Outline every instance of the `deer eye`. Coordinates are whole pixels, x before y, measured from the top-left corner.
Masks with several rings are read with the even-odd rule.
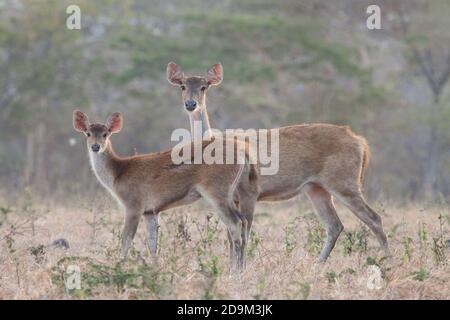
[[[90,137],[91,135],[88,131],[86,134],[87,137]]]
[[[204,91],[208,88],[206,86],[202,86],[201,89],[201,91]]]
[[[184,85],[181,85],[180,87],[183,92],[186,88]]]
[[[103,138],[106,138],[107,137],[107,133],[104,133],[103,136]]]

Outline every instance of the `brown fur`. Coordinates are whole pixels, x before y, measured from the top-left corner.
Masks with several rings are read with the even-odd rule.
[[[277,201],[289,199],[304,191],[312,203],[317,214],[323,223],[327,233],[327,238],[320,256],[320,261],[325,261],[333,248],[338,237],[343,228],[335,209],[333,200],[334,196],[344,204],[374,232],[386,254],[389,255],[386,236],[382,228],[380,216],[366,203],[362,194],[362,183],[370,158],[370,150],[366,139],[353,133],[349,127],[319,123],[288,126],[271,130],[279,130],[279,171],[274,175],[261,175],[259,180],[260,190],[258,201]],[[212,75],[219,80],[223,79],[222,67],[213,66],[204,77],[195,77],[185,76],[180,67],[174,63],[170,63],[167,68],[167,75],[170,83],[182,87],[184,92],[188,92],[190,99],[196,99],[197,105],[196,109],[188,112],[191,124],[191,133],[193,133],[193,121],[202,121],[203,129],[208,132],[211,128],[206,106],[206,90],[198,91],[198,83],[206,81]],[[186,93],[182,94],[183,104],[186,100]]]
[[[227,226],[233,251],[232,260],[234,269],[241,269],[244,264],[245,247],[248,235],[247,228],[247,219],[252,219],[254,206],[259,191],[257,183],[258,169],[256,165],[249,164],[248,153],[246,164],[186,164],[174,165],[171,156],[171,150],[161,152],[125,157],[118,157],[114,152],[110,139],[111,133],[119,132],[122,127],[122,119],[119,113],[113,114],[108,120],[106,124],[89,124],[87,116],[79,111],[74,111],[74,126],[76,130],[85,133],[87,137],[87,144],[92,167],[98,179],[125,209],[125,224],[123,234],[122,247],[124,258],[126,256],[141,216],[147,219],[151,251],[156,255],[157,227],[157,217],[159,212],[175,207],[189,204],[203,197],[217,210],[220,218]],[[239,208],[234,204],[236,196],[244,206]],[[235,141],[235,148],[245,148],[244,144]],[[204,141],[202,145],[203,150],[210,142]],[[227,141],[223,140],[225,150]]]
[[[313,182],[330,189],[341,188],[347,189],[350,184],[356,189],[361,188],[362,175],[368,152],[368,147],[364,139],[354,134],[349,128],[327,124],[305,124],[279,128],[279,149],[280,155],[279,172],[272,176],[261,176],[261,193],[258,199],[264,201],[274,201],[288,199],[299,193],[304,184]]]

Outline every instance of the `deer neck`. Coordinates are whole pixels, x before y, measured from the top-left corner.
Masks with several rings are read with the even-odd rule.
[[[113,194],[113,188],[115,177],[115,164],[117,163],[118,159],[114,152],[110,141],[108,141],[105,151],[98,153],[93,152],[89,147],[88,149],[91,166],[97,178],[105,188],[107,188]]]
[[[197,134],[201,133],[203,138],[204,133],[210,133],[211,127],[208,114],[205,106],[203,109],[190,113],[189,114],[192,138],[196,137]],[[198,126],[201,126],[200,132],[199,130]]]

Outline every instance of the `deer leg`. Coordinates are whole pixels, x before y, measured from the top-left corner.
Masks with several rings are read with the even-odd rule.
[[[157,255],[158,232],[159,230],[158,217],[158,213],[156,213],[152,211],[146,211],[144,214],[145,219],[147,228],[148,236],[148,246],[149,250],[153,257]]]
[[[305,191],[312,204],[317,215],[324,226],[326,231],[326,239],[319,257],[319,262],[325,262],[334,247],[339,236],[343,229],[343,226],[336,212],[332,197],[324,188],[316,184],[310,183],[304,186]]]
[[[245,252],[250,234],[254,215],[254,210],[257,196],[256,194],[253,196],[246,197],[241,197],[240,208],[240,213],[242,217],[241,219],[242,223],[242,232],[241,236],[242,240],[242,244],[240,256],[241,262],[241,268],[244,269],[245,267],[245,256],[246,252]]]
[[[242,241],[241,237],[242,233],[242,224],[241,220],[236,217],[232,217],[235,215],[229,210],[225,208],[217,210],[220,212],[219,217],[223,221],[227,228],[227,233],[229,242],[230,256],[230,268],[233,273],[235,273],[240,270],[240,266],[242,265],[241,260]]]
[[[227,227],[227,235],[229,247],[229,256],[230,262],[229,267],[231,271],[233,269],[233,265],[234,251],[233,238],[230,232]],[[236,207],[239,207],[239,198],[237,197],[233,200]]]
[[[361,192],[348,191],[346,192],[339,192],[337,195],[338,199],[345,205],[362,221],[366,224],[375,235],[382,249],[387,257],[391,257],[390,251],[388,245],[387,238],[382,226],[381,218],[366,202]]]
[[[229,266],[230,270],[233,270],[233,263],[234,249],[233,238],[230,232],[227,227],[227,236],[229,244],[229,256],[230,262]],[[239,207],[240,205],[239,199],[238,195],[235,195],[234,203],[236,207]]]
[[[239,204],[239,210],[236,206],[229,208],[234,214],[236,216],[240,218],[241,222],[241,244],[238,248],[236,254],[238,254],[238,259],[239,271],[244,270],[245,266],[245,261],[246,249],[252,225],[255,206],[257,200],[258,194],[257,189],[253,190],[250,186],[249,188],[239,188],[240,201]]]
[[[137,211],[127,210],[125,217],[125,222],[122,235],[122,256],[125,260],[127,258],[128,252],[131,245],[131,243],[135,235],[139,222],[140,218],[140,214]]]
[[[242,241],[243,225],[242,220],[236,212],[232,209],[227,206],[224,206],[218,209],[221,214],[221,219],[227,227],[229,236],[231,239],[231,255],[232,259],[231,262],[232,272],[236,273],[242,270],[243,264],[243,239]]]
[[[237,267],[236,271],[240,272],[244,270],[245,266],[245,260],[246,248],[248,240],[248,237],[253,219],[254,208],[256,200],[256,196],[252,198],[241,197],[240,207],[241,211],[234,207],[228,207],[229,215],[232,215],[240,220],[236,222],[238,230],[240,227],[240,237],[237,237],[237,239],[233,239],[233,244],[234,254],[236,258]],[[233,235],[231,232],[230,234],[232,237]]]
[[[204,189],[200,189],[199,192],[213,207],[217,213],[221,221],[226,225],[228,232],[228,236],[231,241],[230,245],[231,249],[231,268],[233,273],[239,270],[242,241],[242,223],[241,218],[237,211],[231,208],[228,197],[228,191],[221,192],[209,192]]]
[[[245,254],[246,246],[247,220],[243,217],[241,217],[241,225],[240,223],[241,229],[241,238],[240,236],[241,241],[240,244],[238,243],[235,248],[235,254],[237,257],[237,271],[241,272],[242,271],[244,270],[245,264]]]

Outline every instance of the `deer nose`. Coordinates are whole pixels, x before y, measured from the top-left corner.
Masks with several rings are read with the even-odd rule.
[[[98,152],[100,149],[100,145],[98,144],[93,144],[91,147],[92,151],[94,152]]]
[[[193,111],[196,107],[197,104],[196,101],[192,100],[188,100],[185,102],[185,106],[188,111]]]

